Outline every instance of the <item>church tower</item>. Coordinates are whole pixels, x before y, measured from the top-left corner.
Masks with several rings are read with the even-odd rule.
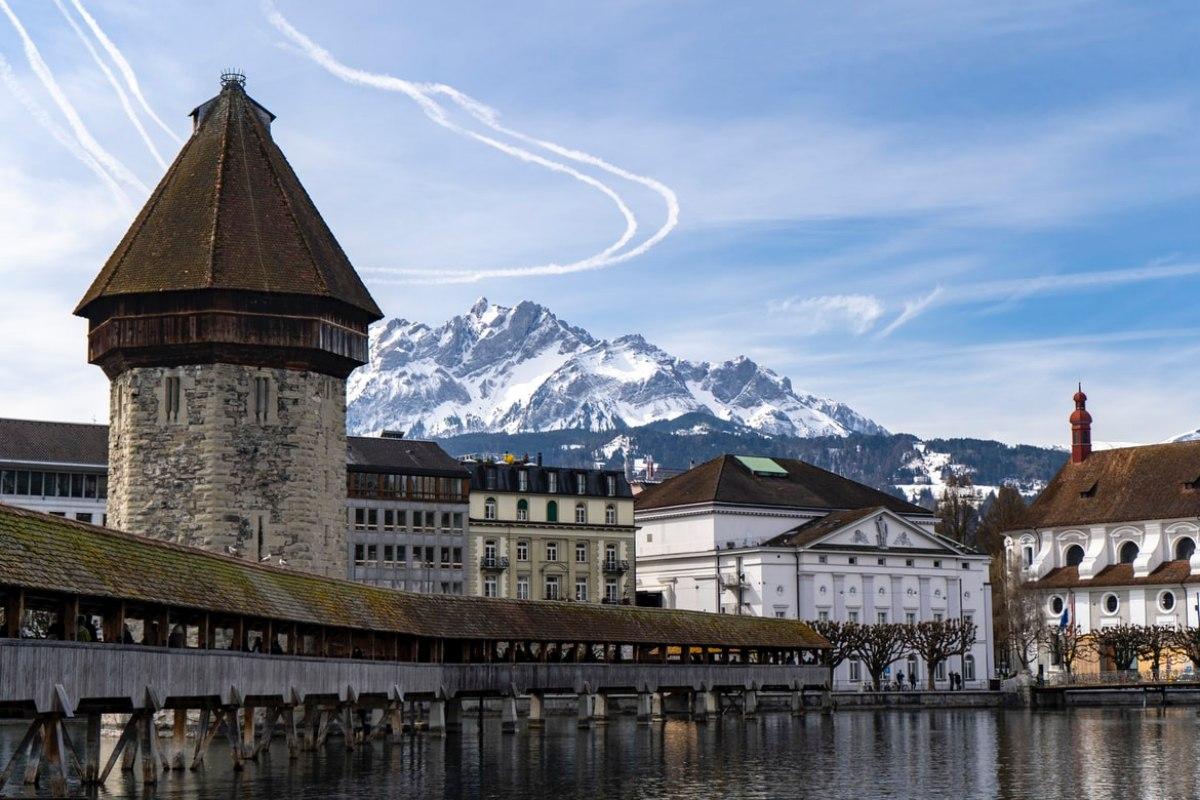
[[[241,74],[226,74],[219,95],[192,110],[193,133],[74,312],[89,321],[88,356],[111,380],[110,403],[108,516],[111,527],[147,536],[336,576],[346,575],[345,514],[346,473],[345,378],[367,360],[367,325],[383,316],[270,134],[274,115],[247,95]]]

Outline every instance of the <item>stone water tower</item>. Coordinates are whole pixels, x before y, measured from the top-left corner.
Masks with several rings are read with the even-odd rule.
[[[346,575],[345,518],[346,470],[345,379],[367,359],[367,325],[383,316],[271,135],[274,115],[247,95],[240,73],[223,75],[221,93],[192,111],[193,133],[74,312],[89,321],[88,358],[110,378],[108,525],[133,533],[336,576]]]

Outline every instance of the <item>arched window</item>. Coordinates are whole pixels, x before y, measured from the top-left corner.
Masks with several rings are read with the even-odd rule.
[[[1022,548],[1023,558],[1023,565],[1028,568],[1032,566],[1034,558],[1034,548],[1030,545],[1026,545]]]
[[[1196,548],[1196,544],[1195,540],[1189,537],[1181,538],[1176,544],[1175,551],[1175,558],[1178,560],[1189,560],[1195,552]]]
[[[548,522],[558,522],[558,507],[556,501],[548,501],[546,509],[546,518]]]
[[[583,524],[587,522],[587,508],[585,503],[578,503],[575,507],[575,522],[579,524]]]
[[[1072,545],[1066,550],[1065,557],[1066,566],[1080,566],[1085,554],[1084,548],[1080,545]]]
[[[490,497],[485,500],[484,507],[484,518],[487,520],[493,520],[497,519],[497,503],[495,498]]]
[[[517,503],[517,521],[524,521],[528,520],[528,501],[522,497]]]
[[[1121,564],[1132,564],[1136,559],[1139,553],[1139,547],[1133,542],[1127,542],[1121,546],[1119,553],[1119,559]]]
[[[611,504],[606,506],[605,513],[605,524],[609,525],[613,525],[617,524],[617,515],[615,506]]]

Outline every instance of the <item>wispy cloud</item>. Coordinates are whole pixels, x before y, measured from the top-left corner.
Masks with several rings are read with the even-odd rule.
[[[879,332],[878,337],[885,338],[889,336],[896,330],[922,313],[944,293],[942,286],[937,286],[930,292],[923,296],[904,301],[901,313],[890,323]]]
[[[884,312],[884,306],[876,296],[864,294],[842,294],[810,297],[795,297],[768,302],[768,309],[773,314],[784,318],[789,329],[811,334],[840,329],[850,331],[855,334],[863,334],[871,329]]]

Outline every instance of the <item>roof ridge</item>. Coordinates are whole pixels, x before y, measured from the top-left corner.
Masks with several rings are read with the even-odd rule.
[[[208,257],[208,285],[212,286],[215,281],[215,268],[222,193],[225,183],[225,163],[229,140],[228,132],[231,121],[231,116],[227,107],[225,124],[221,134],[221,142],[216,167],[212,202],[213,208]]]

